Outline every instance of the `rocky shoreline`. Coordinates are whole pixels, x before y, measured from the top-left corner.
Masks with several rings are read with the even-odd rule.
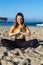
[[[30,37],[26,37],[26,40],[37,38],[40,42],[40,45],[38,47],[34,48],[30,48],[30,47],[24,50],[22,50],[18,48],[16,48],[12,50],[2,46],[1,45],[0,43],[0,65],[43,65],[43,27],[29,27],[29,28],[31,32],[31,36]],[[7,27],[3,26],[4,27],[0,27],[0,42],[1,44],[1,39],[4,38],[11,39],[9,40],[14,40],[14,37],[8,37],[8,32],[10,28],[11,27]]]

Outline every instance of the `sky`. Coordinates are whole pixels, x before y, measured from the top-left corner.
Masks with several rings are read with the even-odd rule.
[[[43,0],[0,0],[0,17],[1,17],[14,18],[18,12],[22,12],[24,16],[24,18],[33,19],[43,19]]]

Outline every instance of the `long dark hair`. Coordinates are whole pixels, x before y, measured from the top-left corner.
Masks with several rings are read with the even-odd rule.
[[[20,23],[25,25],[24,22],[24,17],[22,13],[20,12],[18,13],[17,14],[15,18],[14,25],[15,28],[19,26],[19,25],[17,21],[17,17],[18,15],[22,17],[22,22]]]

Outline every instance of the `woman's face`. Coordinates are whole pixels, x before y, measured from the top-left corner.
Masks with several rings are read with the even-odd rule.
[[[19,23],[20,25],[23,20],[22,16],[18,15],[17,18],[18,25]]]

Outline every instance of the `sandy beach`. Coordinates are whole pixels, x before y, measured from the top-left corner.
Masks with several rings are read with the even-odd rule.
[[[40,44],[37,48],[33,49],[35,48],[28,48],[23,51],[17,48],[13,50],[7,50],[5,47],[1,46],[1,40],[2,38],[6,38],[12,40],[16,39],[14,38],[16,37],[10,37],[8,36],[8,32],[10,28],[11,27],[2,26],[4,27],[0,27],[0,64],[5,65],[30,65],[28,64],[33,65],[39,65],[43,64],[43,27],[29,27],[29,28],[31,32],[31,36],[30,37],[26,36],[26,40],[35,39],[33,38],[39,39],[37,40],[41,42],[38,44]]]

